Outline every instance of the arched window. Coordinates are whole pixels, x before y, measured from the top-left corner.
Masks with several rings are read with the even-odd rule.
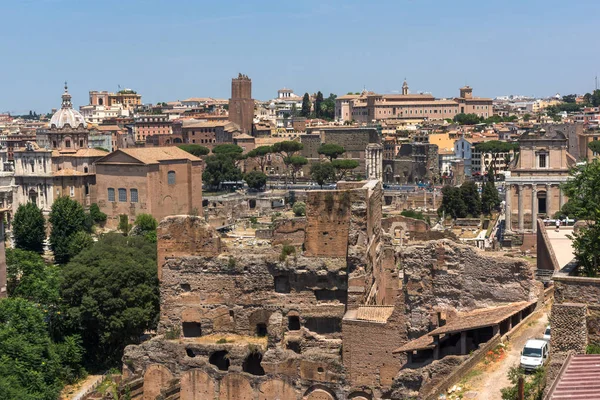
[[[84,173],[88,173],[89,170],[87,166],[84,166]]]
[[[176,182],[176,175],[175,171],[168,171],[168,184],[170,185],[174,185]]]
[[[119,202],[126,202],[127,200],[127,192],[125,188],[119,188],[118,191]]]
[[[136,189],[130,189],[130,201],[134,203],[137,203],[138,201],[138,190]]]

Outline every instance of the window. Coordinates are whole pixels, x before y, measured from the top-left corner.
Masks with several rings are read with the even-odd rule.
[[[66,140],[65,142],[65,146],[66,148],[70,148],[71,147],[71,143],[70,140]]]
[[[136,189],[130,189],[130,197],[131,197],[130,201],[134,203],[137,203],[138,201],[138,190]]]
[[[75,190],[74,186],[70,186],[70,197],[74,197],[75,195]]]
[[[89,171],[88,167],[86,165],[84,168],[84,173],[88,173]]]
[[[539,168],[546,168],[546,154],[539,154]]]
[[[113,188],[108,188],[108,201],[113,202],[115,201],[115,189]]]
[[[169,171],[168,174],[168,184],[170,185],[174,185],[176,182],[176,175],[175,171]]]
[[[122,188],[119,188],[118,190],[119,202],[126,202],[127,200],[127,194],[126,189]]]

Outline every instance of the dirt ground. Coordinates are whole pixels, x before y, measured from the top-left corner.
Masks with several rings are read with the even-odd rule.
[[[467,379],[462,385],[465,389],[465,394],[464,398],[482,400],[501,400],[501,389],[509,386],[510,382],[508,381],[507,374],[510,368],[518,365],[520,357],[520,353],[526,341],[532,338],[541,338],[548,323],[547,307],[541,315],[535,319],[530,321],[520,328],[507,344],[507,350],[505,355],[501,360],[487,365],[483,362],[479,363],[468,375]]]
[[[62,391],[60,396],[60,400],[70,400],[80,393],[84,391],[98,381],[103,375],[88,375],[85,379],[78,382],[72,385],[68,385],[64,387]]]

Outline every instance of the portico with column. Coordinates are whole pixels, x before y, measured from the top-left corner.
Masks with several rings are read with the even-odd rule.
[[[366,176],[368,180],[383,180],[383,145],[375,143],[367,144],[366,151]]]

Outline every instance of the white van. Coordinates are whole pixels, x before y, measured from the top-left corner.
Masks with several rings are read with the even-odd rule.
[[[535,339],[529,339],[526,343],[521,353],[520,365],[523,369],[528,371],[532,371],[544,365],[548,357],[549,346],[547,341],[543,340]]]

